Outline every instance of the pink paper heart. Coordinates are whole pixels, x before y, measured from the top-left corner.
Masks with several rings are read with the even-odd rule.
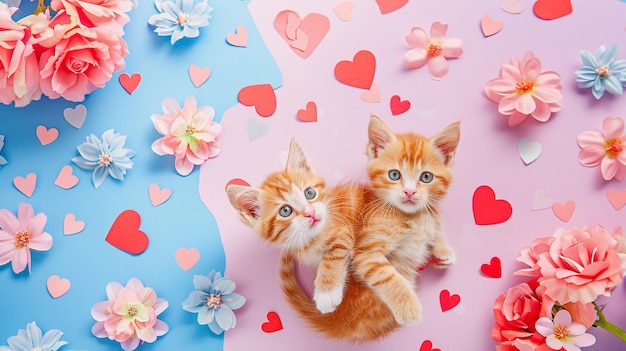
[[[205,67],[201,68],[200,69],[198,65],[192,64],[189,68],[189,75],[194,86],[197,88],[199,87],[207,81],[211,74],[211,71],[209,67]]]
[[[533,198],[533,202],[532,207],[533,210],[540,210],[544,209],[551,208],[553,204],[553,200],[547,197],[545,191],[540,189],[540,190],[535,191]]]
[[[73,108],[68,107],[64,111],[64,117],[67,122],[72,126],[78,129],[82,127],[86,119],[87,113],[87,109],[85,105],[80,104]]]
[[[84,221],[76,220],[75,215],[71,213],[68,213],[64,218],[64,235],[71,235],[76,234],[84,230],[85,226],[85,225]]]
[[[485,37],[491,36],[495,34],[496,34],[502,30],[503,25],[501,21],[493,21],[489,15],[484,15],[481,19],[481,23],[480,21],[482,31]]]
[[[569,222],[574,212],[575,208],[575,202],[571,200],[570,200],[563,204],[562,204],[558,202],[553,203],[552,208],[552,209],[554,213],[558,218],[564,222]]]
[[[64,189],[69,189],[75,186],[78,182],[78,178],[73,173],[73,169],[70,165],[65,165],[58,174],[57,178],[55,180],[54,184]]]
[[[381,102],[381,98],[380,91],[379,87],[377,83],[373,82],[369,90],[364,91],[360,95],[361,100],[365,102],[373,103],[377,103]]]
[[[522,5],[521,0],[504,0],[504,1],[501,7],[505,12],[512,14],[517,14],[522,13],[523,9]]]
[[[37,177],[35,173],[29,173],[25,178],[20,176],[16,176],[13,181],[15,187],[27,197],[31,197],[35,189]]]
[[[226,38],[226,40],[230,45],[238,47],[247,47],[247,39],[248,41],[247,28],[243,25],[238,25],[236,29],[235,33],[229,33]]]
[[[36,129],[36,134],[41,144],[45,146],[53,142],[57,139],[59,134],[58,129],[54,128],[49,129],[42,125],[39,125]]]
[[[617,210],[619,210],[626,205],[626,190],[619,191],[615,189],[609,189],[607,192],[607,196],[609,201],[613,207]]]
[[[150,200],[152,204],[154,207],[158,206],[162,204],[170,198],[171,194],[171,189],[167,188],[160,189],[158,185],[156,184],[151,184],[149,187],[149,194]]]
[[[345,1],[333,7],[333,10],[338,17],[339,18],[343,21],[350,21],[352,18],[352,11],[354,7],[354,3],[351,1]]]
[[[178,264],[183,270],[188,271],[195,266],[198,261],[200,256],[199,251],[195,248],[188,249],[184,248],[179,248],[176,252],[175,257]]]
[[[318,13],[310,13],[302,19],[296,12],[288,10],[284,10],[277,15],[274,21],[274,27],[281,36],[299,57],[306,58],[315,50],[326,35],[330,28],[330,20],[325,16]],[[295,29],[299,29],[301,34],[306,35],[306,42],[303,38],[298,38],[299,32]],[[292,42],[296,42],[295,46]]]
[[[401,8],[407,4],[409,0],[376,0],[377,5],[378,4],[381,14],[386,14],[397,10]]]
[[[48,278],[47,283],[47,287],[48,291],[52,298],[58,298],[62,296],[68,292],[70,288],[71,284],[69,280],[64,278],[62,279],[57,275],[53,275]]]

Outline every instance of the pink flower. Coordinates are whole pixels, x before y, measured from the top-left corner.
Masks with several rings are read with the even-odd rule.
[[[529,247],[522,249],[520,255],[517,259],[517,261],[524,263],[530,267],[530,268],[521,269],[513,273],[516,275],[520,275],[533,277],[537,277],[541,276],[540,268],[537,264],[540,255],[549,251],[550,246],[554,240],[554,237],[542,237],[534,240]]]
[[[435,21],[430,27],[430,38],[425,30],[419,27],[412,28],[411,33],[404,38],[412,49],[406,52],[405,56],[407,69],[417,69],[423,67],[427,62],[430,75],[433,79],[440,80],[448,73],[448,64],[446,59],[454,59],[459,57],[462,53],[462,40],[453,38],[446,38],[446,34],[449,26]]]
[[[30,274],[31,254],[29,250],[46,251],[52,247],[52,239],[51,235],[43,231],[47,218],[42,212],[35,215],[32,205],[21,203],[18,208],[18,215],[17,217],[11,212],[5,209],[0,210],[0,266],[12,261],[12,268],[15,273],[21,273],[27,266]]]
[[[115,27],[108,27],[111,29],[115,29],[117,34],[121,36],[123,33],[123,26],[130,21],[127,14],[132,8],[132,2],[127,0],[51,0],[50,5],[53,10],[58,12],[62,9],[66,9],[70,8],[70,13],[74,11],[81,15],[83,24],[89,27],[96,27],[105,25],[111,22],[117,23]]]
[[[165,137],[156,140],[152,145],[152,150],[159,155],[175,155],[175,167],[178,173],[184,176],[188,175],[195,165],[200,165],[210,158],[217,156],[220,151],[220,147],[216,139],[221,131],[221,126],[213,121],[215,110],[209,106],[198,107],[194,97],[188,97],[182,109],[175,100],[168,98],[163,101],[162,106],[165,113],[161,115],[153,114],[151,118],[157,131]]]
[[[605,180],[609,180],[614,178],[620,181],[626,176],[626,135],[624,135],[624,124],[623,119],[608,117],[603,120],[602,133],[594,131],[587,131],[578,135],[578,144],[582,149],[579,155],[580,162],[583,166],[590,167],[595,167],[600,165],[602,175]]]
[[[554,318],[543,317],[538,320],[536,324],[536,328],[539,333],[546,337],[546,343],[552,350],[580,351],[580,347],[585,347],[593,345],[596,341],[596,337],[591,334],[586,333],[587,328],[583,325],[572,321],[572,317],[567,310],[563,309],[557,312]]]
[[[168,307],[168,301],[157,297],[154,290],[146,287],[136,278],[131,278],[125,287],[116,282],[108,283],[106,289],[108,300],[97,303],[92,308],[91,312],[92,316],[97,322],[92,328],[92,332],[96,337],[103,338],[107,337],[121,343],[123,350],[128,351],[136,349],[141,341],[151,343],[155,341],[157,337],[166,334],[169,328],[167,324],[156,317]]]
[[[497,342],[512,341],[518,339],[526,339],[537,338],[536,331],[534,326],[540,315],[542,308],[541,296],[527,283],[521,283],[510,288],[505,292],[498,296],[494,304],[494,312],[495,322],[492,328],[492,338]]]
[[[547,122],[553,112],[561,111],[561,79],[559,73],[552,71],[542,71],[541,62],[530,50],[521,59],[511,58],[501,69],[500,78],[494,79],[488,82],[485,87],[485,92],[488,98],[497,103],[499,112],[508,117],[508,124],[511,128],[521,123],[530,116],[541,122]]]

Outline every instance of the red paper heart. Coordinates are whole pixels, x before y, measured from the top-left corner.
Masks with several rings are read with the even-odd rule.
[[[335,67],[334,72],[337,80],[347,85],[368,90],[371,88],[373,82],[376,66],[376,60],[374,55],[369,51],[364,50],[357,52],[354,56],[353,61],[346,60],[338,62]]]
[[[239,91],[238,96],[240,103],[247,106],[254,106],[257,113],[263,117],[269,117],[276,111],[276,98],[274,90],[270,84],[260,84],[256,85],[246,86]]]
[[[409,0],[376,0],[377,5],[378,4],[380,11],[382,14],[386,14],[392,12],[401,8],[407,4]]]
[[[445,312],[453,308],[459,304],[461,299],[459,295],[457,294],[453,294],[451,295],[449,291],[445,289],[440,292],[440,304],[442,312]]]
[[[142,78],[141,74],[137,73],[135,73],[130,76],[126,73],[122,73],[119,77],[119,81],[122,86],[129,94],[133,94],[133,93],[141,82]]]
[[[269,333],[275,332],[283,329],[282,323],[280,319],[280,318],[276,312],[271,311],[267,313],[267,317],[268,321],[263,323],[261,327],[262,331]]]
[[[311,101],[309,101],[306,106],[306,109],[302,109],[298,110],[297,114],[297,118],[301,121],[306,122],[316,122],[317,120],[317,106],[315,102]]]
[[[400,96],[399,95],[395,95],[391,97],[390,104],[391,111],[394,116],[405,112],[409,109],[411,105],[410,101],[406,100],[401,100]]]
[[[501,261],[499,257],[492,257],[490,263],[488,264],[482,264],[481,267],[481,272],[485,275],[491,278],[501,278],[502,274],[502,272]]]
[[[440,349],[436,348],[432,348],[432,343],[430,340],[426,340],[424,341],[423,341],[420,347],[420,350],[418,351],[441,351]]]
[[[105,239],[111,245],[121,250],[131,254],[140,254],[146,250],[149,241],[147,236],[143,231],[139,230],[141,219],[140,215],[135,210],[125,210],[119,214],[113,223]]]
[[[488,225],[501,223],[509,219],[512,214],[512,206],[505,200],[500,199],[496,200],[494,191],[491,187],[484,185],[477,188],[473,194],[472,205],[476,225]]]
[[[533,11],[537,17],[546,20],[551,20],[559,18],[571,14],[573,10],[571,0],[537,0],[533,6]]]

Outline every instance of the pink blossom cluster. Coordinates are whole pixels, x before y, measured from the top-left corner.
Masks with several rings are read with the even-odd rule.
[[[73,102],[83,101],[86,95],[98,88],[102,88],[111,78],[113,73],[122,69],[125,65],[124,58],[128,53],[127,45],[123,39],[123,26],[130,21],[127,12],[133,8],[131,0],[51,0],[49,7],[44,11],[26,16],[14,22],[12,15],[18,10],[0,2],[0,84],[0,103],[9,104],[15,102],[15,107],[21,107],[40,99],[42,94],[52,99],[61,97]]]

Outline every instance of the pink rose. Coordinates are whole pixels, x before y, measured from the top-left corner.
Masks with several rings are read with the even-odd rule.
[[[529,268],[521,269],[513,273],[516,275],[521,275],[526,276],[537,277],[541,275],[540,268],[537,264],[537,262],[541,254],[548,253],[550,246],[554,240],[554,237],[544,237],[542,238],[538,238],[533,241],[530,246],[525,248],[521,251],[520,255],[517,259],[517,261],[524,263],[529,266]]]
[[[494,312],[495,322],[492,328],[492,338],[497,342],[501,342],[512,341],[518,339],[535,339],[539,344],[544,338],[535,331],[535,323],[541,315],[542,305],[541,295],[538,295],[535,290],[527,283],[521,283],[510,288],[505,292],[498,296],[494,304]]]
[[[88,27],[93,27],[105,25],[110,22],[114,22],[118,25],[110,28],[116,30],[116,34],[121,36],[123,33],[123,26],[130,21],[127,14],[132,8],[132,2],[128,0],[52,0],[50,3],[51,8],[57,12],[64,9],[70,13],[77,12],[81,17],[82,24]]]

